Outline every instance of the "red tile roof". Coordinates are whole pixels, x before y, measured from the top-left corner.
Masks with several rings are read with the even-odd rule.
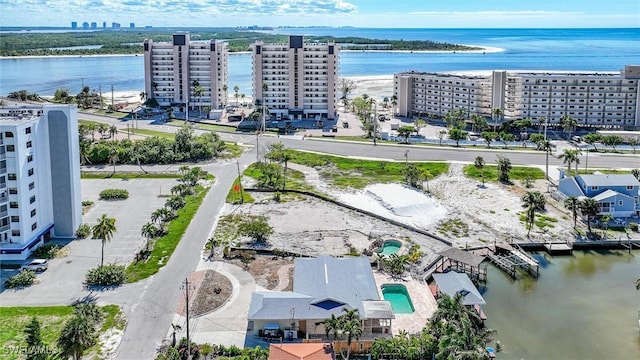
[[[333,359],[330,345],[322,343],[297,343],[293,344],[271,344],[269,351],[269,360],[331,360]]]

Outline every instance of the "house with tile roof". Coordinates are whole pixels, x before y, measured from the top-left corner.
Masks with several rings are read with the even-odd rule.
[[[280,343],[278,344],[270,344],[269,351],[269,360],[335,360],[335,355],[332,345],[325,343]]]
[[[635,217],[640,216],[640,181],[630,174],[591,174],[587,175],[579,175],[572,177],[565,177],[560,179],[558,187],[559,192],[565,197],[575,196],[579,198],[584,197],[591,198],[597,201],[600,205],[600,210],[598,215],[611,214],[614,218]]]
[[[343,314],[345,309],[357,309],[363,324],[363,338],[391,335],[391,320],[395,318],[391,305],[388,301],[381,299],[376,285],[368,258],[364,257],[352,257],[338,258],[327,256],[315,258],[296,258],[294,264],[293,291],[257,291],[252,294],[248,316],[248,336],[252,335],[266,337],[282,337],[286,340],[301,338],[322,338],[327,336],[322,322],[333,315],[337,317]]]

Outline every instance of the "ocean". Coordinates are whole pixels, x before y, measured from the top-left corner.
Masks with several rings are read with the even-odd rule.
[[[640,64],[640,28],[632,29],[392,29],[370,28],[282,28],[272,32],[285,34],[353,36],[381,39],[426,40],[503,48],[504,52],[480,54],[458,53],[342,52],[340,62],[341,76],[386,75],[409,70],[437,72],[444,71],[505,69],[510,70],[552,70],[617,71],[629,64]],[[84,84],[95,90],[110,91],[112,85],[115,91],[143,91],[144,77],[142,56],[115,56],[99,57],[83,56],[85,57],[0,59],[0,94],[5,95],[10,92],[23,89],[43,95],[51,95],[60,87],[70,88],[71,93],[79,92]],[[251,94],[251,55],[247,53],[229,55],[229,89],[239,85],[240,93]]]

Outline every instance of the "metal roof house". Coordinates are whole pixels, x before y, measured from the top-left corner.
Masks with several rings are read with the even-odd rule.
[[[573,177],[566,177],[559,180],[558,191],[566,197],[572,196],[579,197],[587,197],[596,200],[600,205],[599,215],[610,214],[615,218],[626,217],[635,217],[640,216],[640,181],[630,174],[592,174],[588,175],[580,175]]]
[[[390,302],[381,299],[376,285],[368,258],[364,257],[355,257],[337,258],[326,256],[315,258],[296,258],[294,264],[293,291],[257,291],[252,294],[248,315],[249,324],[248,332],[259,336],[267,330],[272,331],[280,328],[285,339],[304,337],[324,337],[326,333],[322,322],[333,315],[338,316],[344,313],[344,309],[357,309],[363,324],[363,337],[370,333],[376,336],[390,335],[391,321],[394,317]]]
[[[446,273],[437,273],[433,274],[433,278],[437,286],[438,291],[447,295],[453,298],[460,293],[463,297],[462,304],[469,306],[486,304],[485,300],[467,275],[468,274],[453,271]]]

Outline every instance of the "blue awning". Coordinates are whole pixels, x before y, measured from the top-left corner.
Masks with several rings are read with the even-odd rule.
[[[265,331],[266,330],[276,330],[280,329],[280,325],[277,323],[269,323],[264,326]]]

